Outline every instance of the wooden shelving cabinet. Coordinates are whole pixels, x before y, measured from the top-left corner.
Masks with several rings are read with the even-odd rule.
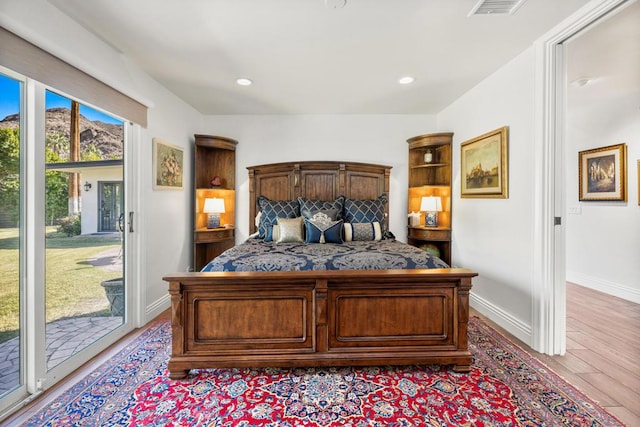
[[[194,152],[194,220],[193,265],[194,271],[199,271],[212,259],[235,244],[235,191],[236,151],[237,141],[226,137],[196,134]],[[224,198],[225,212],[221,214],[220,223],[224,227],[212,229],[207,228],[208,213],[203,212],[205,198]],[[211,181],[216,176],[220,177],[220,186],[212,186]]]
[[[442,212],[438,212],[438,227],[425,227],[424,212],[420,212],[420,222],[418,226],[408,226],[407,237],[407,242],[412,245],[420,247],[427,245],[437,248],[441,258],[451,266],[451,179],[452,153],[451,149],[453,133],[448,132],[422,135],[408,139],[408,212],[418,212],[420,208],[422,197],[431,196],[440,196],[442,204]]]

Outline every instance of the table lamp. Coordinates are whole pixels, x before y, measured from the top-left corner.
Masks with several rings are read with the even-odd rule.
[[[420,210],[425,212],[425,227],[437,227],[437,212],[442,211],[442,207],[441,198],[436,196],[430,196],[428,197],[422,197],[421,203]]]
[[[225,212],[224,199],[220,198],[206,198],[204,204],[203,212],[208,214],[208,219],[207,228],[220,228],[220,214]]]

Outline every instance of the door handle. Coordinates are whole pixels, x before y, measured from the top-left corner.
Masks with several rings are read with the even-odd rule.
[[[134,232],[133,221],[134,213],[135,212],[131,211],[129,213],[129,223],[128,221],[129,227],[129,232],[132,233]]]

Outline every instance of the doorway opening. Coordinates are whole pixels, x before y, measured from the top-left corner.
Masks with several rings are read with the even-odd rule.
[[[124,199],[122,188],[122,181],[107,182],[101,181],[98,183],[99,189],[98,193],[100,210],[99,215],[98,228],[98,232],[121,232],[124,215],[123,205]]]

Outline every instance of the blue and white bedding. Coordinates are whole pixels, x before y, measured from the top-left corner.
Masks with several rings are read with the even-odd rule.
[[[300,243],[284,243],[266,242],[261,239],[249,239],[243,243],[227,250],[207,264],[202,271],[291,271],[314,270],[373,270],[439,268],[450,268],[447,264],[440,259],[418,248],[393,240],[369,241],[353,241],[340,244]]]

